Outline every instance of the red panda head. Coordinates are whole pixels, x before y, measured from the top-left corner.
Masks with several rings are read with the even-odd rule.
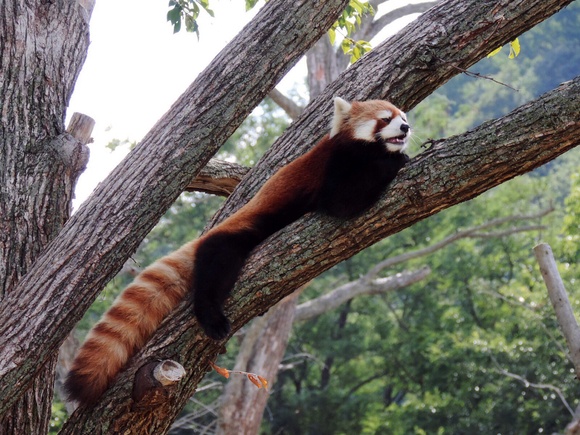
[[[389,151],[396,152],[402,152],[407,145],[411,132],[405,113],[387,101],[377,100],[350,103],[337,96],[334,100],[334,113],[330,135],[331,138],[339,132],[347,132],[355,139],[371,142],[383,142]]]

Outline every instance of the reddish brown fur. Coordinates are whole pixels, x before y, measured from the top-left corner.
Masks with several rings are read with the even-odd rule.
[[[281,169],[268,180],[255,196],[244,207],[196,241],[190,242],[147,268],[129,285],[90,333],[80,350],[65,383],[70,398],[85,404],[95,402],[138,349],[144,345],[166,316],[180,303],[191,288],[200,293],[194,305],[198,319],[211,338],[222,339],[229,333],[229,323],[222,312],[223,302],[230,292],[238,272],[230,269],[241,268],[251,249],[271,234],[308,211],[318,210],[334,216],[345,217],[373,203],[376,195],[387,185],[407,159],[385,151],[380,144],[370,145],[353,139],[353,133],[364,120],[376,119],[375,112],[389,110],[396,116],[399,110],[383,100],[361,103],[353,102],[350,111],[335,112],[335,126],[340,125],[340,134],[326,135],[315,148]],[[362,154],[360,166],[353,165],[349,158],[330,162],[337,151]],[[365,176],[343,181],[351,169],[363,172]],[[207,271],[196,287],[195,280],[200,270]],[[223,255],[219,253],[238,243],[242,245]],[[203,315],[215,307],[217,318]],[[231,282],[224,286],[220,279],[224,273]],[[387,125],[389,121],[377,120],[377,128]],[[362,195],[372,199],[369,204],[360,201]],[[378,151],[381,163],[377,167],[375,155]],[[339,204],[339,208],[328,207],[328,203]],[[229,264],[232,259],[238,262],[236,267]],[[375,194],[367,195],[369,190],[376,190]],[[205,305],[206,298],[215,300]],[[213,255],[224,257],[214,261]],[[193,270],[195,262],[198,266],[194,275]],[[330,201],[320,202],[321,196]],[[221,292],[217,298],[211,294]],[[349,199],[344,198],[343,189]],[[225,270],[219,268],[226,264]]]
[[[150,337],[165,317],[183,300],[192,271],[194,252],[197,243],[218,232],[237,231],[245,227],[251,228],[255,216],[270,210],[284,207],[297,194],[302,195],[306,192],[315,192],[319,187],[320,166],[330,151],[327,135],[320,144],[308,153],[297,159],[276,173],[244,207],[195,242],[191,242],[179,250],[159,260],[146,269],[124,290],[101,320],[93,327],[74,362],[66,382],[66,388],[70,397],[83,403],[93,403],[104,391],[119,371],[134,354]],[[163,265],[173,270],[178,279],[177,281],[158,270],[158,265]],[[294,180],[291,184],[281,180]],[[123,352],[115,351],[122,348]],[[143,285],[150,284],[151,288]]]
[[[136,351],[144,345],[162,321],[182,300],[187,290],[187,284],[191,278],[191,271],[196,241],[187,244],[178,250],[156,262],[142,272],[131,285],[126,288],[99,322],[93,327],[74,361],[65,385],[70,398],[85,403],[94,403],[109,385],[112,380]],[[175,277],[167,276],[167,268],[172,269]]]

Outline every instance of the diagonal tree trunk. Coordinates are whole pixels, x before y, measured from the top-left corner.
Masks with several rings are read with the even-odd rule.
[[[303,218],[273,236],[256,250],[245,267],[231,299],[226,306],[226,313],[231,320],[234,332],[250,319],[262,313],[294,289],[341,261],[376,242],[450,206],[469,199],[509,179],[538,167],[579,144],[580,122],[578,115],[580,100],[580,77],[509,115],[466,134],[442,142],[415,159],[400,173],[396,182],[372,210],[351,222],[342,222],[314,215]],[[213,357],[224,350],[220,344],[205,338],[186,307],[181,307],[164,324],[165,331],[174,331],[173,336],[159,330],[147,346],[120,376],[118,382],[105,396],[102,403],[80,415],[76,412],[72,419],[89,418],[96,423],[104,411],[101,407],[122,407],[117,415],[120,420],[131,404],[130,399],[119,400],[128,394],[135,371],[145,362],[160,358],[177,358],[184,363],[188,372],[184,382],[178,386],[178,397],[187,397],[194,392],[193,388],[203,376],[203,368],[209,354]],[[138,410],[148,416],[168,417],[160,413],[169,406],[162,405],[154,410]],[[540,120],[556,118],[560,121],[548,129]],[[503,131],[502,136],[490,138],[490,132]]]
[[[35,260],[24,276],[6,292],[0,310],[0,415],[6,415],[46,365],[50,365],[60,345],[84,311],[165,210],[233,130],[301,54],[325,31],[346,2],[335,0],[323,2],[292,2],[292,14],[286,2],[269,1],[251,24],[219,56],[106,181]],[[382,202],[362,218],[346,224],[310,215],[277,234],[257,250],[246,267],[228,309],[235,330],[313,276],[378,240],[450,205],[472,197],[512,177],[546,162],[575,145],[578,135],[578,82],[573,82],[508,117],[445,143],[424,153],[405,169]],[[277,144],[233,195],[217,220],[241,205],[275,168],[310,148],[326,130],[331,95],[338,92],[347,98],[390,97],[396,104],[409,109],[459,71],[563,7],[571,1],[525,0],[490,2],[447,0],[431,9],[406,30],[353,66],[313,103]],[[94,409],[79,409],[70,419],[63,433],[163,433],[191,393],[222,346],[203,337],[185,305],[172,315]],[[161,357],[181,360],[188,370],[186,378],[155,410],[132,402],[130,394],[134,372],[144,363]],[[81,35],[62,44],[83,59]],[[64,8],[72,3],[58,0],[40,7]],[[57,121],[63,118],[64,106],[49,111]],[[78,15],[73,10],[64,22],[73,25]],[[2,127],[10,128],[3,109]],[[553,126],[537,120],[557,119]],[[26,166],[18,168],[18,176],[26,175]],[[52,79],[44,84],[45,92],[53,84]],[[1,12],[11,12],[3,2]],[[69,93],[63,92],[60,99],[67,100]],[[16,112],[21,106],[5,106]],[[57,24],[49,22],[51,32]]]
[[[22,416],[34,416],[42,404],[43,423],[32,422],[24,432],[46,431],[52,393],[51,387],[58,346],[118,266],[119,254],[128,256],[173,200],[243,119],[306,50],[333,22],[346,4],[346,0],[332,0],[314,5],[307,1],[289,3],[273,2],[263,8],[254,21],[217,59],[175,105],[134,154],[133,166],[127,162],[117,170],[95,195],[98,200],[80,209],[63,233],[72,236],[64,244],[54,243],[50,249],[61,246],[61,262],[55,262],[54,251],[36,264],[37,274],[29,273],[21,279],[41,250],[58,232],[68,216],[73,183],[62,181],[51,171],[67,174],[62,166],[75,156],[66,136],[60,138],[66,105],[88,46],[88,13],[75,2],[63,0],[55,2],[2,3],[2,41],[3,65],[13,65],[14,82],[2,81],[5,108],[11,108],[13,120],[3,115],[3,136],[12,134],[11,128],[30,122],[39,126],[39,138],[30,134],[13,140],[15,156],[29,159],[7,164],[4,181],[14,191],[2,197],[14,208],[24,196],[41,203],[30,207],[35,210],[45,208],[49,234],[32,234],[29,239],[38,240],[39,246],[25,246],[9,231],[5,231],[18,254],[27,258],[26,266],[10,252],[5,254],[7,283],[0,316],[2,320],[0,367],[0,416],[6,416],[8,432],[12,432],[16,415],[11,405],[23,410]],[[42,384],[46,393],[18,402],[23,385]],[[35,189],[27,175],[35,164],[31,157],[42,160],[42,164],[36,164],[45,184]],[[67,299],[55,276],[59,274],[73,276]],[[89,297],[78,297],[72,290],[87,282],[94,293]],[[84,227],[86,239],[75,249],[68,249],[80,240],[75,237]],[[19,217],[7,214],[6,228],[13,228]],[[32,230],[42,226],[25,214],[24,219]],[[112,222],[102,222],[103,213],[125,227],[125,232]],[[49,187],[69,188],[67,192],[54,193],[45,191]],[[56,204],[65,206],[66,216],[50,208]],[[157,151],[152,153],[146,149],[148,141],[158,144]],[[84,265],[67,265],[72,257]],[[178,175],[160,176],[169,168]],[[14,89],[33,100],[23,101]],[[22,310],[21,316],[14,316],[15,306]],[[13,61],[7,57],[15,53],[21,55]],[[44,63],[55,70],[43,72]],[[89,274],[79,279],[80,268]],[[81,36],[73,33],[79,29],[84,32]],[[131,206],[144,214],[131,212]],[[52,285],[53,293],[44,290]],[[15,273],[13,265],[21,267]],[[63,87],[53,86],[62,81]],[[131,227],[123,216],[133,223]]]

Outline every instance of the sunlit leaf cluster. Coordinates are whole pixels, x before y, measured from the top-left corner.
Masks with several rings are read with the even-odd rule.
[[[202,8],[204,10],[213,18],[214,14],[209,5],[209,0],[169,0],[169,6],[170,10],[167,13],[167,20],[173,25],[174,33],[180,32],[183,23],[185,23],[185,27],[186,31],[195,33],[199,38],[199,31],[198,18]]]
[[[340,45],[344,54],[350,56],[350,62],[354,63],[366,53],[373,48],[368,41],[360,40],[356,40],[350,37],[356,32],[356,27],[361,25],[363,17],[368,14],[374,14],[375,12],[372,6],[368,1],[350,0],[349,4],[328,32],[331,44],[335,44],[338,32],[343,38]]]

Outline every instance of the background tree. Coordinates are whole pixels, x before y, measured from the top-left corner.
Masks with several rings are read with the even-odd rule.
[[[0,344],[3,351],[0,360],[1,413],[5,416],[26,415],[20,407],[11,409],[37,377],[40,369],[54,360],[58,346],[109,278],[113,276],[151,227],[237,125],[261,99],[288,67],[332,22],[345,3],[333,2],[294,4],[293,14],[271,1],[233,43],[242,50],[225,50],[89,200],[69,221],[4,298],[0,311]],[[343,225],[316,216],[305,217],[258,249],[243,275],[229,312],[236,328],[283,297],[291,289],[376,240],[455,203],[468,198],[548,160],[574,146],[577,129],[577,83],[573,81],[509,116],[445,143],[454,154],[437,145],[413,161],[391,190],[392,194],[362,218]],[[244,202],[237,197],[253,192],[275,167],[313,145],[323,132],[330,106],[330,95],[340,88],[346,98],[384,97],[388,93],[402,108],[410,108],[462,68],[466,68],[493,48],[481,45],[483,40],[492,47],[500,46],[569,2],[510,2],[490,30],[489,19],[498,13],[479,3],[445,1],[396,38],[390,39],[389,50],[380,47],[352,68],[313,103],[230,198],[219,218]],[[208,363],[220,350],[220,344],[211,343],[200,334],[185,306],[175,312],[95,408],[78,410],[63,429],[64,433],[123,431],[130,427],[136,432],[165,430],[201,377]],[[187,382],[180,384],[170,399],[152,410],[146,401],[136,408],[129,398],[132,376],[145,360],[179,355],[188,369]],[[48,16],[43,7],[55,13],[54,21],[70,23],[70,14],[86,19],[86,9],[68,10],[60,3],[17,10],[4,15],[15,22],[17,17]],[[498,127],[511,134],[510,147],[517,147],[521,168],[502,160],[503,137],[487,139],[485,151],[469,142]],[[309,252],[295,252],[272,262],[272,252],[287,251],[293,240],[287,236],[300,230]],[[562,124],[544,127],[541,145],[538,140],[537,119],[557,115]],[[487,170],[469,174],[467,163],[475,154]],[[462,168],[462,183],[443,181],[442,175]],[[62,31],[50,34],[64,46],[79,49],[78,40],[61,39]],[[13,155],[27,156],[25,139],[12,146]],[[361,87],[357,74],[375,78],[378,85]],[[328,248],[327,239],[346,243],[340,252]],[[321,32],[299,32],[315,19]],[[345,235],[350,230],[361,244],[354,246]],[[11,204],[26,189],[6,195]],[[402,194],[404,187],[413,185],[415,197]],[[408,210],[412,200],[416,213],[407,217],[401,210]],[[31,62],[44,60],[43,53],[32,53]],[[256,294],[258,287],[272,292],[266,298]],[[406,68],[393,78],[394,63]],[[498,162],[492,170],[484,164],[491,157]],[[250,65],[255,75],[244,74],[244,64]],[[20,161],[17,172],[31,169]],[[422,84],[421,88],[404,86],[405,82]],[[36,37],[37,25],[25,34]],[[15,27],[3,26],[2,31],[13,32]],[[15,42],[14,33],[2,40]],[[16,318],[29,320],[24,328]],[[277,275],[280,271],[290,272],[283,279]],[[426,41],[421,36],[423,31],[432,36]],[[452,199],[441,196],[441,192],[452,193]],[[394,227],[393,213],[401,219]],[[518,134],[524,124],[527,135]],[[34,50],[43,49],[43,44],[35,44]],[[437,21],[437,31],[428,25]],[[13,187],[13,176],[5,179]],[[208,85],[217,92],[207,93]],[[283,48],[284,56],[275,56]],[[54,80],[42,86],[54,86]]]

